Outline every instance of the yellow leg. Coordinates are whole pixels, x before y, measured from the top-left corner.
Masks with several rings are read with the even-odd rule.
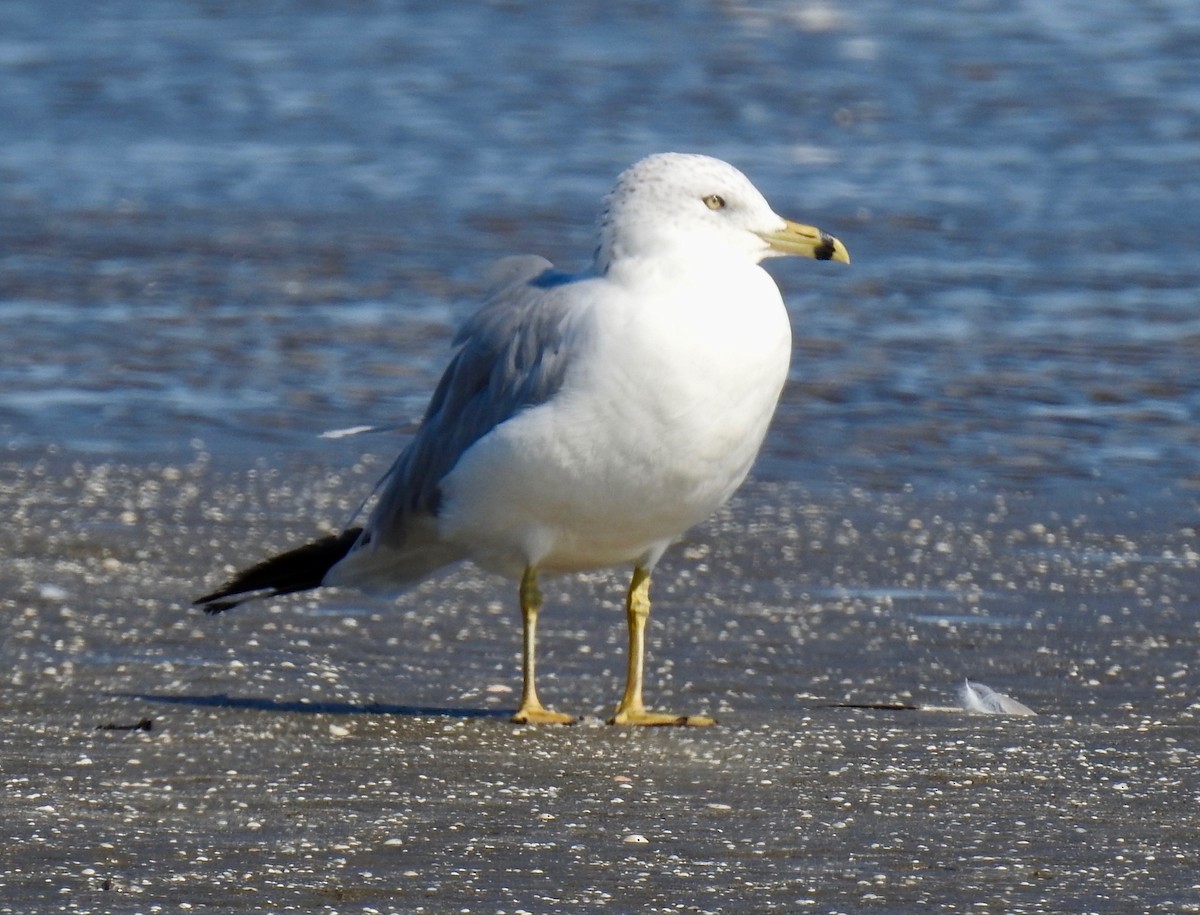
[[[643,699],[643,674],[645,650],[645,629],[650,610],[649,591],[649,570],[639,566],[635,568],[627,596],[626,607],[629,636],[628,671],[626,688],[622,699],[610,723],[622,725],[674,725],[707,726],[715,724],[714,719],[703,716],[692,716],[650,712],[645,709]]]
[[[531,566],[526,568],[520,586],[520,597],[523,620],[523,689],[520,707],[511,720],[516,723],[549,724],[569,724],[576,720],[571,716],[551,711],[543,707],[536,694],[536,634],[538,615],[542,605],[542,595],[538,586],[536,569]]]

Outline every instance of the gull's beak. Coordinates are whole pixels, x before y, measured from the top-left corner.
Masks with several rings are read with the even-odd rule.
[[[772,251],[786,255],[799,255],[818,260],[830,260],[850,264],[850,256],[841,241],[815,227],[785,220],[784,228],[778,231],[757,233],[769,246]]]

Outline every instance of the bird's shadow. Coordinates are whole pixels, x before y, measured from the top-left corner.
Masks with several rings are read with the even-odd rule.
[[[375,703],[359,703],[320,701],[276,700],[263,698],[231,696],[227,694],[197,695],[171,695],[121,692],[108,695],[168,705],[238,709],[293,714],[374,715],[417,717],[440,717],[464,719],[484,718],[507,719],[514,714],[514,710],[492,709],[432,707]]]

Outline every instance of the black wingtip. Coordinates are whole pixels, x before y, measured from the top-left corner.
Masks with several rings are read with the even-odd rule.
[[[219,594],[216,593],[195,599],[192,603],[193,606],[201,607],[206,614],[211,615],[216,615],[239,605],[247,600],[251,599],[251,597],[233,600],[218,600]]]
[[[345,557],[358,539],[363,529],[356,527],[318,540],[270,558],[238,573],[227,584],[213,592],[194,600],[193,605],[202,607],[206,614],[216,615],[255,598],[276,596],[313,589],[320,586],[328,571]]]

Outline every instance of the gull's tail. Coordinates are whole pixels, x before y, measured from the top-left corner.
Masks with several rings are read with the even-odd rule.
[[[328,571],[347,555],[358,539],[363,529],[355,527],[269,558],[236,574],[233,579],[216,591],[196,599],[193,603],[204,608],[206,613],[216,614],[255,598],[270,597],[313,589],[321,585]]]

